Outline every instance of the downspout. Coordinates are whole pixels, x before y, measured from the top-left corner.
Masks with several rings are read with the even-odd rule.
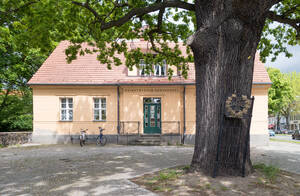
[[[186,127],[186,110],[185,112],[186,108],[185,102],[186,96],[186,87],[184,84],[183,91],[183,134],[182,143],[183,145],[185,141]]]
[[[118,84],[117,89],[117,127],[118,135],[120,135],[120,91],[119,90],[120,86]]]

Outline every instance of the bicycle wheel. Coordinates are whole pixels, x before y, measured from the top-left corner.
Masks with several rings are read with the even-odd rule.
[[[100,137],[99,135],[96,139],[96,145],[100,145]]]
[[[106,145],[107,141],[107,140],[106,136],[102,136],[101,140],[100,141],[101,146],[102,146]]]

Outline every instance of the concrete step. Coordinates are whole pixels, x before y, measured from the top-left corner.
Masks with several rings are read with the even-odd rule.
[[[162,143],[159,141],[152,141],[148,140],[150,141],[142,140],[138,140],[130,142],[130,145],[135,145],[150,146],[158,146]]]
[[[141,135],[135,140],[131,142],[130,141],[130,145],[137,145],[152,146],[161,145],[161,135],[159,134],[144,134],[142,135]]]
[[[159,137],[140,137],[136,140],[147,141],[159,141],[162,139]]]
[[[142,134],[139,136],[143,138],[154,137],[159,138],[162,136],[159,134]]]

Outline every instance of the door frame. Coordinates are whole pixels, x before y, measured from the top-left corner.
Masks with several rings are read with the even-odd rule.
[[[161,129],[162,121],[161,117],[162,109],[162,103],[161,105],[162,98],[158,96],[147,96],[142,98],[143,106],[143,134],[161,134],[162,132],[162,127]],[[156,126],[155,127],[159,129],[159,132],[155,133],[157,132],[153,133],[145,132],[145,106],[148,105],[148,111],[149,127],[150,125],[150,107],[151,105],[155,105],[155,122]],[[148,98],[156,99],[154,98],[160,99],[160,102],[158,103],[145,103],[145,99]],[[158,125],[157,118],[157,107],[158,105],[160,109],[159,116],[160,114],[159,119],[160,119],[159,123],[160,123],[158,128],[157,123]]]

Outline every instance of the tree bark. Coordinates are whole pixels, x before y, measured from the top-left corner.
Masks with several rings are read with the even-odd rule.
[[[265,20],[265,16],[261,14],[262,6],[260,3],[251,1],[231,1],[221,0],[219,1],[206,1],[196,2],[196,10],[197,30],[195,34],[189,38],[188,43],[191,47],[194,54],[196,85],[196,137],[194,153],[191,166],[196,170],[201,170],[210,175],[213,174],[216,157],[218,139],[220,128],[229,127],[234,130],[223,130],[221,149],[219,159],[219,166],[218,175],[241,175],[244,149],[245,145],[249,148],[249,143],[246,144],[247,139],[247,130],[249,129],[248,120],[234,119],[224,118],[224,106],[226,97],[234,93],[251,96],[254,62],[257,46],[259,42]],[[248,151],[246,161],[246,175],[250,173],[252,169],[249,149]],[[232,146],[239,143],[238,148]]]
[[[277,126],[277,130],[280,130],[281,129],[280,124],[280,118],[281,120],[280,115],[278,112],[277,117],[277,123],[276,121]]]

